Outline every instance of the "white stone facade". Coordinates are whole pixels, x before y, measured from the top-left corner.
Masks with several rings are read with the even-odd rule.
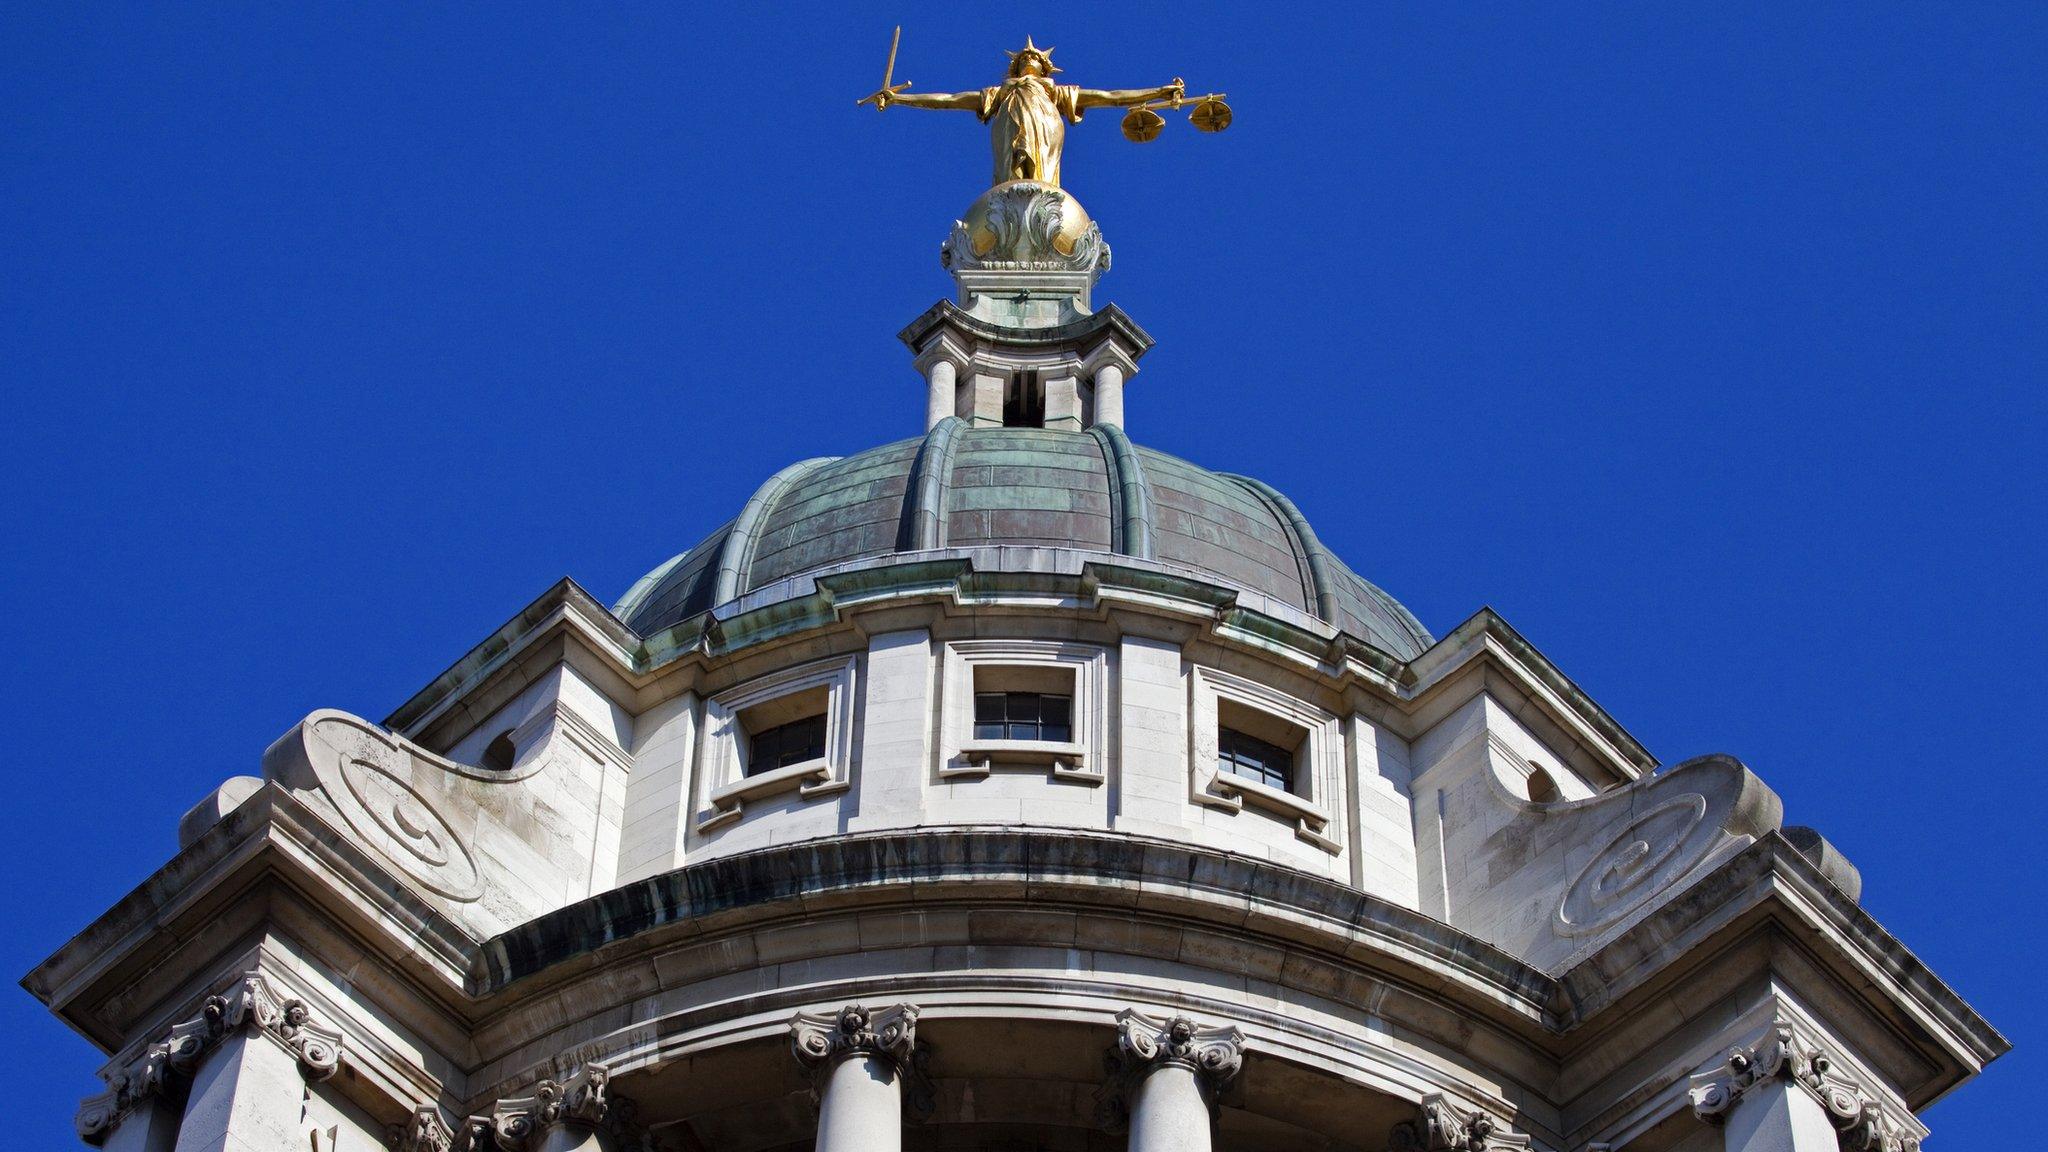
[[[2006,1041],[1857,906],[1857,874],[1814,832],[1784,826],[1778,796],[1734,759],[1708,756],[1665,770],[1502,619],[1484,611],[1412,656],[1393,655],[1334,624],[1335,583],[1304,524],[1295,524],[1307,610],[1146,551],[1155,519],[1121,430],[1121,391],[1143,347],[1133,328],[1067,327],[1089,301],[1069,283],[1046,328],[1007,336],[944,312],[920,334],[934,452],[947,451],[957,410],[1002,422],[1003,395],[977,379],[1027,362],[1062,367],[1046,411],[1122,477],[1113,546],[951,545],[917,492],[903,497],[906,548],[866,553],[749,589],[741,561],[775,528],[758,500],[719,552],[721,599],[689,629],[642,636],[568,581],[531,605],[383,723],[316,711],[185,818],[177,856],[27,977],[26,985],[110,1057],[77,1117],[86,1143],[136,1152],[406,1152],[1217,1149],[1906,1152],[1925,1135],[1915,1113],[2007,1049]],[[980,696],[1064,709],[1052,735],[984,730]],[[1226,765],[1225,747],[1254,748],[1270,778]]]

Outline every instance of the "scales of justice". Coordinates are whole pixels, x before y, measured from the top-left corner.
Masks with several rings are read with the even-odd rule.
[[[1106,90],[1054,83],[1053,49],[1037,47],[1028,36],[1024,48],[1010,53],[1006,77],[997,85],[955,93],[911,93],[910,82],[891,82],[902,31],[896,28],[881,87],[857,103],[972,112],[991,128],[992,185],[956,223],[941,251],[942,262],[960,283],[963,307],[985,319],[1009,326],[1040,327],[1068,322],[1090,313],[1089,290],[1109,265],[1109,248],[1084,208],[1061,187],[1061,161],[1067,123],[1078,123],[1089,108],[1126,108],[1121,130],[1134,143],[1156,140],[1166,123],[1159,110],[1177,110],[1192,104],[1189,120],[1200,132],[1219,132],[1231,125],[1232,113],[1221,92],[1189,98],[1181,78],[1155,88]]]

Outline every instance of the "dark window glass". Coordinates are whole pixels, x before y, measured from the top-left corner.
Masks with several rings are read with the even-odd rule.
[[[976,693],[975,706],[974,740],[1010,740],[1066,743],[1072,740],[1072,702],[1070,696],[1023,692]]]
[[[767,729],[751,736],[746,773],[752,775],[824,757],[826,717],[821,714]]]
[[[1218,729],[1219,767],[1222,771],[1258,782],[1267,786],[1289,792],[1295,791],[1293,778],[1294,756],[1293,751],[1266,742],[1229,728]]]

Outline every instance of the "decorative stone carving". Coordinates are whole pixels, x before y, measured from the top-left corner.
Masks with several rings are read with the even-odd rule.
[[[914,1116],[928,1116],[936,1102],[927,1071],[928,1050],[915,1039],[915,1025],[920,1011],[913,1005],[899,1004],[873,1012],[859,1004],[849,1004],[835,1013],[798,1012],[790,1022],[791,1047],[798,1061],[818,1079],[841,1059],[858,1055],[884,1060],[892,1067],[903,1083],[906,1108]]]
[[[478,779],[500,779],[442,758],[348,713],[330,710],[316,711],[265,754],[265,774],[295,787],[314,782],[352,832],[407,876],[431,892],[457,902],[473,902],[482,895],[483,881],[475,857],[448,817],[411,781],[424,771]]]
[[[472,1116],[465,1125],[466,1152],[520,1152],[535,1147],[543,1133],[560,1124],[576,1124],[595,1129],[605,1129],[619,1136],[631,1122],[630,1110],[610,1096],[610,1074],[606,1065],[587,1064],[565,1080],[546,1079],[539,1082],[530,1096],[499,1100],[490,1113]]]
[[[223,993],[207,997],[198,1015],[173,1025],[162,1041],[147,1046],[142,1054],[125,1067],[107,1076],[108,1090],[84,1099],[74,1121],[80,1138],[95,1147],[103,1143],[128,1113],[151,1096],[180,1096],[193,1071],[209,1050],[237,1031],[267,1032],[296,1055],[301,1075],[311,1083],[326,1079],[338,1070],[342,1052],[342,1033],[312,1020],[309,1007],[299,999],[281,996],[261,973],[247,973]]]
[[[1193,1071],[1213,1111],[1215,1096],[1240,1072],[1245,1040],[1236,1026],[1203,1026],[1183,1015],[1160,1019],[1134,1009],[1125,1009],[1116,1016],[1117,1044],[1107,1055],[1109,1078],[1101,1100],[1104,1121],[1112,1127],[1122,1127],[1128,1120],[1129,1103],[1139,1082],[1158,1067],[1177,1064]]]
[[[1738,1046],[1730,1051],[1719,1071],[1695,1078],[1688,1097],[1696,1117],[1713,1124],[1723,1123],[1744,1094],[1757,1085],[1781,1078],[1798,1083],[1817,1093],[1823,1086],[1814,1066],[1815,1054],[1796,1034],[1788,1022],[1776,1022],[1762,1038],[1748,1046]]]
[[[443,1118],[439,1108],[434,1103],[417,1105],[413,1114],[406,1122],[390,1126],[385,1143],[394,1152],[453,1152],[455,1145],[455,1133]]]
[[[1557,914],[1558,932],[1574,937],[1595,931],[1621,919],[1663,888],[1683,870],[1671,864],[1688,866],[1696,861],[1680,854],[1706,815],[1709,803],[1701,793],[1687,793],[1658,804],[1617,831],[1572,880],[1561,900]]]
[[[1441,1094],[1429,1094],[1420,1102],[1418,1119],[1396,1124],[1388,1138],[1391,1152],[1489,1152],[1493,1150],[1528,1148],[1530,1137],[1509,1132],[1483,1112],[1460,1110]]]
[[[1075,199],[1055,186],[1018,180],[990,188],[955,225],[941,249],[941,264],[950,271],[975,270],[1077,272],[1098,274],[1108,270],[1111,255],[1099,229]]]
[[[1920,1137],[1852,1081],[1838,1072],[1836,1062],[1797,1035],[1789,1021],[1775,1021],[1765,1035],[1753,1044],[1732,1049],[1720,1069],[1695,1077],[1689,1094],[1694,1114],[1706,1123],[1722,1124],[1749,1090],[1774,1080],[1783,1080],[1814,1095],[1824,1107],[1844,1152],[1919,1152]]]

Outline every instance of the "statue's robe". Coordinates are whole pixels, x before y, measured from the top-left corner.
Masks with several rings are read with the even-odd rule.
[[[994,160],[993,184],[1016,179],[1030,179],[1056,186],[1060,185],[1060,167],[1066,122],[1078,122],[1083,113],[1078,101],[1081,88],[1073,85],[1056,85],[1046,78],[1028,75],[1007,79],[1003,84],[983,89],[978,116],[991,125]]]

